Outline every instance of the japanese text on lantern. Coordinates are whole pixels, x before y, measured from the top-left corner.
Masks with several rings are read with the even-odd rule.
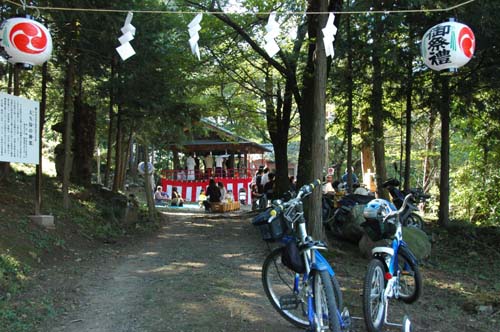
[[[39,164],[39,104],[40,103],[4,93],[0,93],[0,161],[9,162],[15,162],[35,164]]]
[[[453,48],[453,45],[450,45],[450,39],[448,36],[450,33],[450,25],[438,25],[430,31],[427,37],[429,40],[427,44],[427,48],[429,52],[429,56],[428,58],[432,65],[436,65],[436,66],[448,63],[451,63],[451,59],[450,48]]]

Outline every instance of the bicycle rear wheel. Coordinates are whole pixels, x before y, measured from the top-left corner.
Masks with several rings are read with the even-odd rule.
[[[296,273],[284,265],[281,261],[281,255],[283,248],[277,248],[270,253],[266,258],[263,264],[262,271],[262,282],[265,293],[272,305],[279,314],[295,326],[305,329],[309,328],[307,301],[307,295],[305,289],[302,289],[302,280],[303,276]],[[290,304],[283,309],[283,302],[287,301]],[[292,304],[291,306],[290,303],[295,301],[296,307]]]
[[[416,301],[421,296],[422,292],[422,278],[419,270],[417,265],[410,259],[410,255],[404,247],[401,247],[398,254],[399,278],[399,297],[403,302],[408,303],[412,303]]]
[[[369,262],[367,273],[365,277],[363,292],[363,311],[366,328],[370,332],[376,332],[380,331],[384,324],[385,308],[386,303],[384,298],[385,282],[384,276],[385,270],[383,263],[377,259],[373,259]]]
[[[325,270],[321,271],[315,270],[311,272],[311,277],[313,280],[313,288],[316,329],[318,331],[325,331],[340,332],[340,326],[338,310],[335,298],[332,282],[328,271]]]

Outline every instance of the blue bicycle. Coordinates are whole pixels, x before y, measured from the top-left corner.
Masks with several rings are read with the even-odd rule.
[[[368,203],[364,210],[367,227],[381,238],[392,238],[391,245],[375,247],[372,251],[372,259],[369,263],[364,283],[363,296],[363,310],[367,332],[379,332],[384,325],[403,327],[403,331],[411,331],[411,324],[408,318],[404,316],[402,325],[388,322],[388,299],[393,298],[399,299],[406,303],[413,303],[419,298],[422,292],[422,278],[418,268],[417,260],[403,239],[401,218],[412,195],[408,194],[405,198],[402,205],[398,211],[388,200],[376,199]]]
[[[272,305],[286,320],[299,327],[312,331],[331,331],[335,332],[348,331],[350,324],[349,312],[345,309],[342,313],[337,309],[342,307],[342,294],[333,269],[324,257],[320,254],[319,250],[327,250],[327,246],[320,241],[315,241],[307,234],[306,223],[304,216],[302,199],[310,195],[313,189],[320,186],[320,181],[316,180],[313,184],[302,186],[295,197],[286,202],[278,200],[273,202],[271,209],[256,217],[253,223],[260,228],[263,238],[268,241],[279,241],[285,245],[275,249],[268,255],[263,264],[262,271],[262,281],[265,292]]]

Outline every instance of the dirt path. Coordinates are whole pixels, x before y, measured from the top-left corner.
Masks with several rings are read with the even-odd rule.
[[[160,232],[155,236],[117,251],[110,250],[106,257],[101,257],[101,267],[91,268],[80,277],[74,277],[70,292],[74,294],[73,309],[44,326],[40,330],[56,332],[105,332],[138,331],[145,332],[170,331],[297,331],[274,311],[265,296],[260,279],[260,266],[268,250],[248,221],[237,218],[214,216],[170,214]]]

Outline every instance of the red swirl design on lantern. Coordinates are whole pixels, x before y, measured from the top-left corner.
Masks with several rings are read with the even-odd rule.
[[[39,54],[45,51],[48,43],[48,39],[45,31],[35,24],[27,22],[22,22],[14,25],[10,32],[9,38],[11,42],[19,51],[30,54]]]
[[[458,40],[460,48],[466,57],[471,58],[474,52],[475,46],[475,38],[474,34],[470,28],[468,27],[463,27],[460,31],[459,33]]]

